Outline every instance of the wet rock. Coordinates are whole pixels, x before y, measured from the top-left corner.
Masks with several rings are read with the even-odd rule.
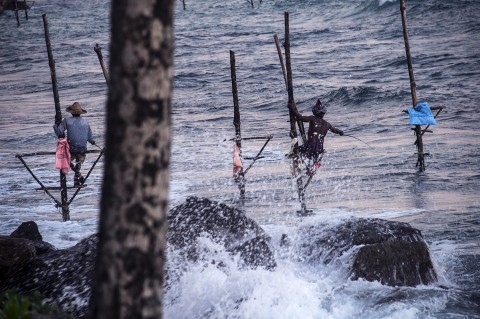
[[[349,270],[352,280],[362,278],[369,281],[378,281],[383,284],[391,286],[414,286],[433,283],[437,281],[437,276],[435,272],[428,248],[419,230],[412,227],[406,223],[375,219],[359,219],[353,218],[336,225],[309,225],[298,231],[301,237],[299,248],[301,258],[307,262],[312,263],[322,262],[327,263],[335,262],[346,253],[352,254],[353,263]]]
[[[252,220],[248,218],[241,212],[226,205],[190,196],[185,203],[174,208],[169,213],[168,245],[185,251],[191,260],[202,259],[202,252],[198,250],[196,245],[198,237],[207,234],[216,242],[226,247],[226,251],[240,255],[241,266],[252,267],[264,267],[271,270],[276,266],[273,254],[268,245],[269,238],[263,230]],[[70,248],[58,250],[53,249],[37,255],[26,263],[16,269],[0,282],[0,291],[11,289],[15,290],[21,294],[28,294],[38,291],[48,303],[57,305],[63,310],[77,318],[87,318],[88,304],[90,298],[98,239],[97,235],[92,235]],[[33,222],[24,225],[11,235],[23,236],[38,240],[41,236]],[[24,238],[13,238],[6,236],[9,240],[29,242],[34,252],[34,242]],[[221,266],[221,261],[217,263]]]
[[[6,236],[2,236],[4,237],[0,237],[0,266],[4,268],[2,268],[3,272],[8,272],[10,267],[17,267],[22,265],[26,263],[34,258],[36,254],[36,250],[34,244],[31,240],[19,238],[13,238]]]
[[[196,241],[201,236],[207,235],[215,242],[224,245],[227,251],[239,254],[243,265],[254,268],[259,267],[264,267],[271,270],[276,267],[274,256],[268,245],[270,238],[258,224],[253,220],[249,218],[241,211],[226,205],[222,203],[218,203],[205,198],[189,197],[184,204],[177,206],[170,211],[168,217],[169,223],[168,240],[168,244],[173,246],[177,249],[183,249],[189,260],[194,261],[198,259],[201,252],[196,248]]]
[[[429,284],[437,281],[437,276],[432,263],[426,243],[422,241],[410,242],[398,241],[394,240],[367,246],[360,248],[354,261],[352,276],[353,279],[363,278],[369,281],[378,281],[385,285],[394,286],[416,286],[420,284]]]
[[[51,304],[56,304],[63,310],[71,314],[77,318],[84,318],[86,317],[92,282],[95,257],[96,256],[97,236],[92,235],[71,248],[53,251],[48,252],[38,256],[26,264],[19,268],[7,278],[0,282],[0,291],[12,289],[21,294],[31,294],[36,291]]]
[[[31,319],[72,319],[74,318],[69,315],[68,314],[59,312],[59,313],[44,314],[36,313],[35,313],[31,315]]]
[[[17,238],[21,238],[28,239],[32,241],[42,241],[43,239],[39,231],[37,224],[33,221],[27,221],[29,222],[24,222],[14,231],[10,234],[10,237]]]
[[[47,252],[57,250],[54,246],[46,242],[44,242],[42,236],[39,231],[38,227],[36,223],[32,221],[24,222],[14,231],[10,235],[10,237],[15,238],[21,238],[31,240],[34,244],[36,250],[36,254],[40,255]]]

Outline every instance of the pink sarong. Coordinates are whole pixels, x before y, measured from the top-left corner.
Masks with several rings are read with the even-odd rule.
[[[238,178],[239,174],[242,170],[243,168],[243,164],[240,157],[240,150],[237,145],[235,141],[234,140],[233,146],[234,144],[233,161],[233,176],[234,178]]]
[[[63,174],[67,175],[69,171],[70,167],[71,156],[70,153],[69,149],[69,145],[66,138],[59,138],[58,141],[56,151],[56,169],[57,169],[61,170]]]

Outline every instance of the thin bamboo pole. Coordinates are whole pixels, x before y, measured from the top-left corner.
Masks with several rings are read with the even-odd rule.
[[[273,136],[269,136],[263,146],[257,154],[252,160],[252,161],[249,166],[245,169],[244,174],[246,174],[258,159],[261,158],[261,155],[266,146],[269,142]]]
[[[284,78],[285,84],[286,89],[288,90],[287,78],[284,61],[283,62],[283,57],[280,45],[280,42],[278,38],[278,36],[275,32],[274,37],[274,39],[276,44],[277,52],[279,57],[280,65],[281,63],[282,73]]]
[[[50,69],[52,85],[53,92],[54,96],[55,110],[56,114],[55,119],[55,125],[61,123],[62,119],[62,115],[58,91],[58,86],[56,77],[55,62],[52,52],[49,34],[48,23],[47,19],[46,14],[42,15],[44,25],[45,37]],[[66,221],[70,220],[67,189],[66,175],[60,170],[61,203],[63,221]]]
[[[84,180],[84,184],[86,182],[92,171],[102,156],[104,152],[104,150],[103,148],[100,152],[99,156],[97,158],[94,162],[92,166],[86,175]],[[77,189],[74,194],[68,202],[68,205],[72,204],[71,203],[77,195],[81,188],[77,188]]]
[[[57,200],[48,190],[44,185],[34,174],[28,166],[24,160],[21,155],[16,155],[16,156],[21,162],[25,167],[30,174],[34,179],[41,187],[49,197],[51,197],[53,200],[59,207],[62,206],[62,203]]]
[[[402,19],[402,23],[406,55],[409,75],[412,100],[413,107],[415,107],[418,102],[416,92],[416,84],[413,71],[413,67],[408,36],[406,17],[406,9],[405,0],[400,0],[400,8]],[[415,125],[414,131],[416,136],[417,156],[417,161],[416,165],[421,172],[425,171],[425,164],[423,143],[422,136],[422,130],[420,125]]]

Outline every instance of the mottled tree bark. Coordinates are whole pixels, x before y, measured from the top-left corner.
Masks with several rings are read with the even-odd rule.
[[[162,318],[163,276],[165,258],[164,253],[167,225],[168,170],[170,157],[170,126],[173,65],[173,44],[174,40],[173,23],[174,0],[113,0],[112,5],[111,23],[112,31],[110,53],[110,86],[107,109],[107,130],[104,179],[103,183],[99,232],[100,236],[95,278],[91,302],[91,318]]]

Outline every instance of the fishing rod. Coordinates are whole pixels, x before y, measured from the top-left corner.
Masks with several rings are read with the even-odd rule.
[[[96,144],[92,144],[101,150],[102,150],[104,149]]]
[[[347,134],[342,135],[345,136],[353,138],[365,144],[371,148],[373,148],[371,145],[364,141],[354,136]]]

